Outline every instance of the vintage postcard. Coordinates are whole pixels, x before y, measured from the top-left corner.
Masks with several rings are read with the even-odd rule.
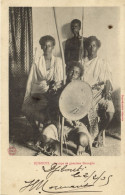
[[[124,130],[125,120],[125,69],[124,65],[125,37],[125,0],[113,1],[80,1],[68,0],[61,1],[55,0],[49,1],[41,0],[37,1],[33,0],[18,0],[8,1],[3,0],[1,3],[1,49],[1,139],[1,190],[0,195],[36,195],[40,194],[45,195],[54,194],[96,194],[125,195],[125,134]]]

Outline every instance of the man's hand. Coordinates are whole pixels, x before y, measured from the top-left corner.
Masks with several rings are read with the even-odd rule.
[[[65,118],[66,125],[70,126],[71,127],[75,126],[74,125],[72,120],[66,119]]]
[[[40,93],[44,93],[48,91],[49,88],[49,84],[48,86],[46,80],[42,80],[44,81],[41,81],[39,85],[40,89]]]
[[[54,91],[55,90],[56,92],[60,87],[61,89],[62,84],[59,82],[55,82],[52,87]]]
[[[61,82],[56,82],[52,81],[51,83],[50,81],[49,88],[49,93],[54,94],[58,94],[56,93],[61,92],[59,91],[61,90],[63,85],[62,84]],[[59,93],[59,94],[60,94],[60,93]]]
[[[110,100],[111,98],[112,86],[110,81],[108,79],[105,84],[104,91],[103,89],[103,94],[102,94],[104,98],[105,99],[106,99]]]

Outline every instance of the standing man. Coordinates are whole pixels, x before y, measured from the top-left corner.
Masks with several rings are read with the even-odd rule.
[[[85,53],[84,55],[85,51],[84,53],[84,47],[82,43],[82,36],[80,36],[81,22],[80,20],[76,19],[75,19],[71,21],[71,30],[73,34],[73,35],[74,36],[66,41],[65,50],[64,55],[65,53],[65,60],[67,67],[68,70],[69,64],[72,61],[77,61],[77,62],[81,60],[84,57]]]

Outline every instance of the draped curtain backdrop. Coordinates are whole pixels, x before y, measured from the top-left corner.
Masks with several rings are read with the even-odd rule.
[[[13,7],[9,8],[9,87],[10,103],[9,101],[10,109],[10,117],[13,116],[17,116],[21,114],[21,109],[25,92],[28,75],[30,68],[32,64],[33,54],[33,39],[32,18],[32,8],[22,7]]]

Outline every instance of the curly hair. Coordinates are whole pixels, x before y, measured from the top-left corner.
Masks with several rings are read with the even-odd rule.
[[[68,63],[67,72],[68,73],[70,73],[68,72],[74,68],[72,67],[78,67],[80,70],[80,77],[82,77],[84,72],[84,69],[80,62],[74,61],[72,61]]]
[[[53,44],[54,47],[56,43],[55,44],[55,39],[51,36],[50,35],[46,35],[46,36],[41,37],[39,41],[39,43],[41,46],[42,49],[43,47],[44,46],[46,41],[51,41]]]
[[[79,19],[75,19],[71,21],[71,27],[72,25],[72,24],[77,23],[78,23],[80,28],[81,28],[81,21]]]
[[[86,39],[84,44],[86,49],[87,49],[92,41],[96,41],[97,47],[100,48],[101,46],[101,41],[96,38],[98,37],[94,36],[91,36]]]

